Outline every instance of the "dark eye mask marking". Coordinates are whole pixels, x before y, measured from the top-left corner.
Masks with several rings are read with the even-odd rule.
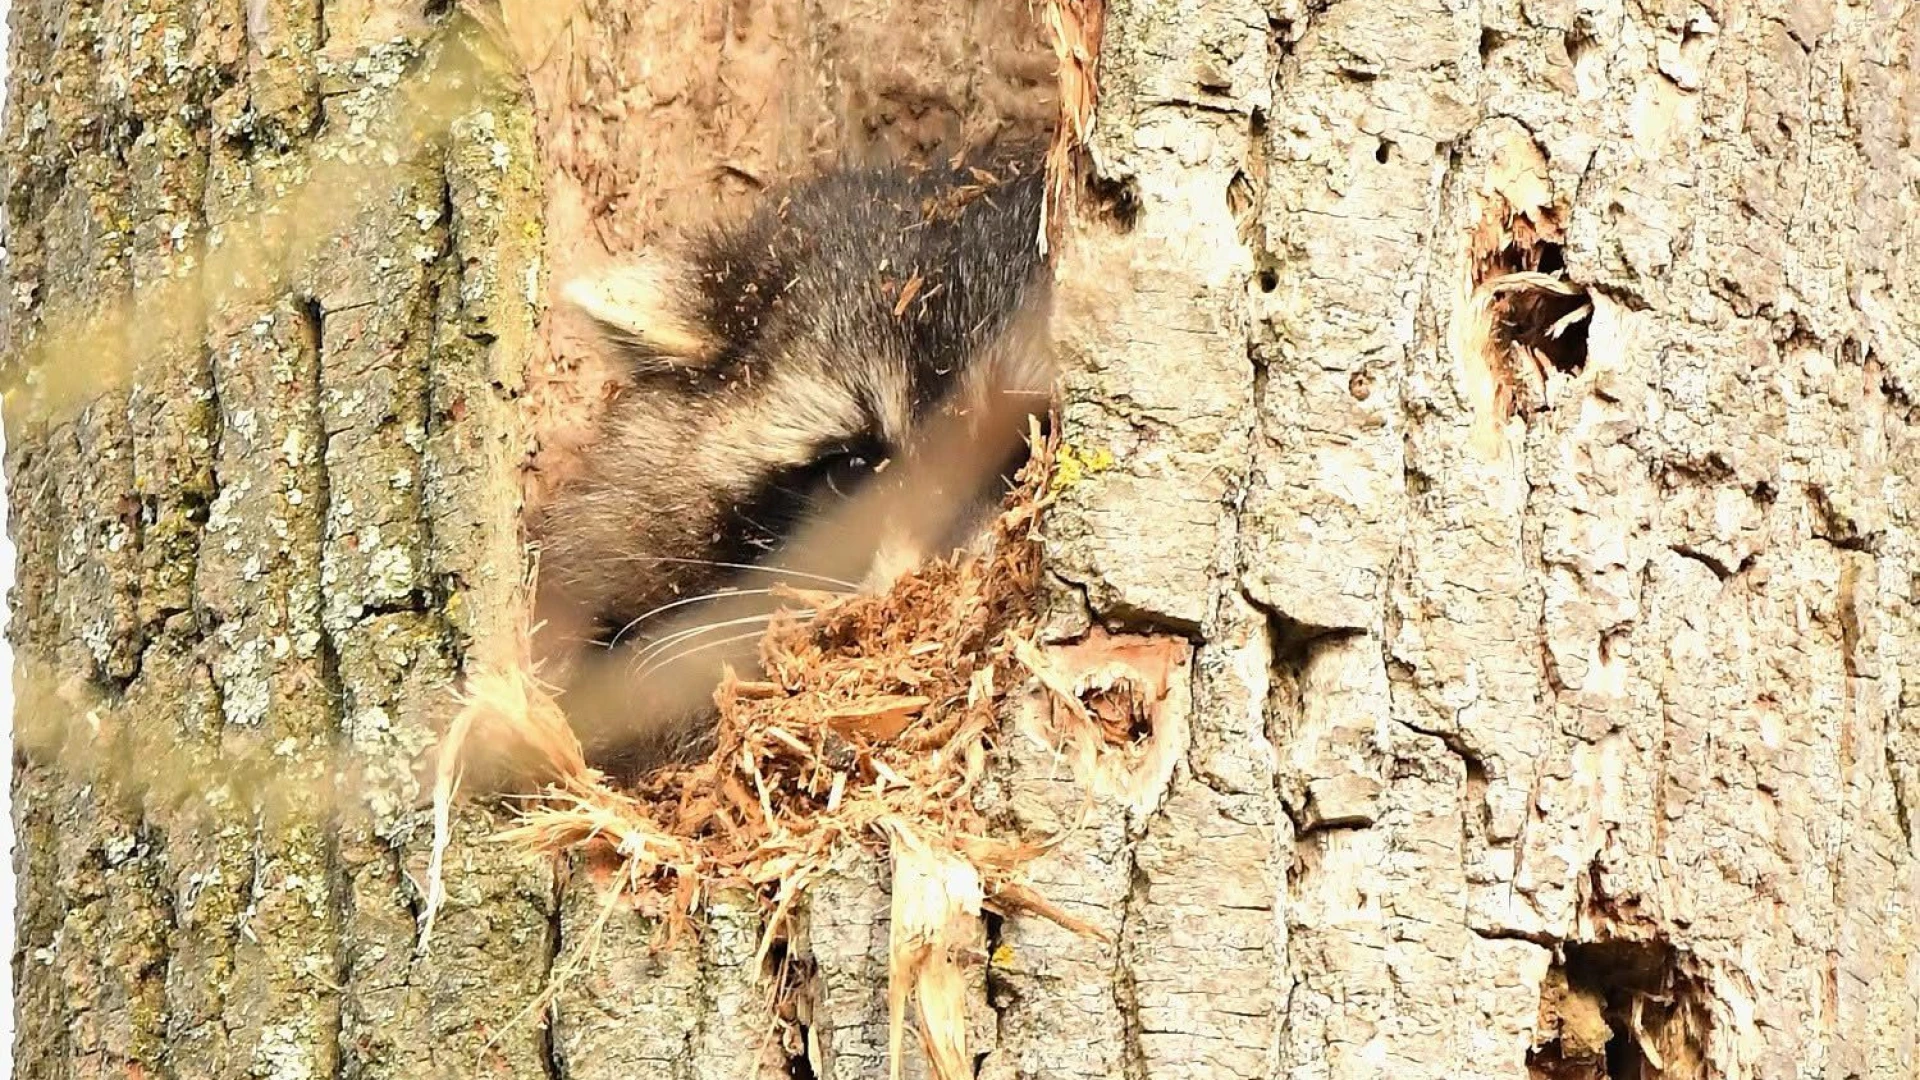
[[[822,448],[809,463],[777,469],[766,476],[743,498],[730,508],[720,546],[729,552],[729,561],[759,562],[775,551],[814,515],[829,512],[837,505],[859,493],[884,467],[890,456],[889,448],[875,436],[868,435]]]

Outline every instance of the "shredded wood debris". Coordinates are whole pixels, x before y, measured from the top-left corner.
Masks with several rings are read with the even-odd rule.
[[[997,724],[996,706],[1030,626],[1037,562],[1031,527],[1041,505],[1037,484],[1001,518],[989,553],[936,562],[902,580],[885,596],[855,596],[822,602],[810,620],[779,618],[762,644],[762,675],[751,681],[729,676],[718,689],[718,745],[705,761],[651,773],[632,791],[617,791],[585,764],[556,707],[525,677],[489,679],[470,699],[491,715],[490,755],[505,741],[512,755],[550,776],[544,797],[527,803],[502,841],[591,853],[620,865],[621,884],[648,913],[675,920],[690,916],[713,887],[748,885],[770,897],[794,894],[850,843],[881,849],[904,827],[965,847],[992,888],[1014,871],[1027,849],[992,841],[970,799]],[[471,720],[459,732],[473,739]]]
[[[890,1078],[897,1080],[902,1076],[902,1044],[909,997],[918,1001],[922,1047],[937,1077],[968,1077],[973,1072],[965,1041],[966,955],[982,950],[981,913],[984,898],[979,870],[964,858],[933,843],[903,823],[890,822],[886,824],[893,837],[893,880],[889,952]]]
[[[1104,24],[1105,0],[1034,0],[1038,15],[1055,52],[1061,116],[1045,162],[1047,180],[1039,236],[1040,252],[1047,253],[1070,207],[1070,197],[1077,188],[1080,154],[1089,144],[1094,124],[1098,85],[1097,62]]]

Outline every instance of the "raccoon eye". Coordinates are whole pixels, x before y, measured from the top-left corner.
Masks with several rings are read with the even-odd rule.
[[[883,469],[887,461],[877,447],[859,447],[832,451],[817,458],[809,467],[819,485],[839,498],[847,498],[857,492],[861,485]]]

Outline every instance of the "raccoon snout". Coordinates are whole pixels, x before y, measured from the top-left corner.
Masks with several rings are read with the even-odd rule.
[[[882,531],[867,572],[861,583],[862,591],[877,593],[888,591],[898,579],[911,572],[937,553],[930,551],[907,530],[894,527],[886,527]]]

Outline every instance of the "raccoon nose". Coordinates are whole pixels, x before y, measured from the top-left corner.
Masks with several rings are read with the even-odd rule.
[[[874,549],[874,554],[862,583],[862,591],[877,593],[885,592],[902,576],[917,568],[928,556],[927,548],[906,529],[890,525],[883,528]]]

